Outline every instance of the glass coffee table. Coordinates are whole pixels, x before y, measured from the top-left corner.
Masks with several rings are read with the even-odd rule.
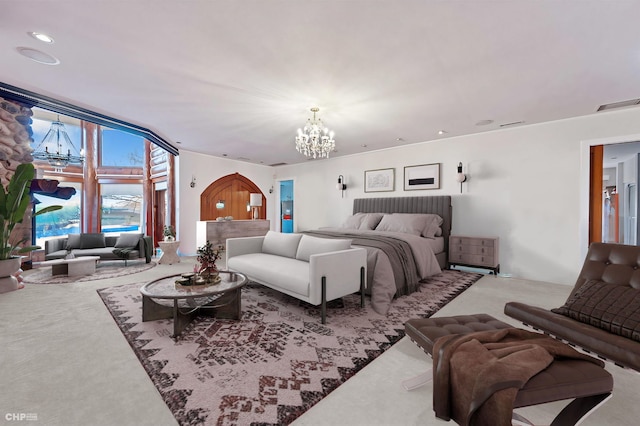
[[[176,280],[181,278],[181,275],[173,275],[151,281],[143,286],[140,290],[142,297],[142,322],[173,318],[173,337],[179,336],[189,323],[198,315],[213,316],[211,317],[240,320],[241,314],[241,289],[247,282],[246,276],[240,273],[225,271],[220,271],[220,282],[212,285],[202,286],[176,287]]]

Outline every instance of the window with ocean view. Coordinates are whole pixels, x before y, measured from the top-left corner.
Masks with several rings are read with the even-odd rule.
[[[52,205],[61,205],[62,209],[41,215],[35,217],[35,244],[44,248],[45,240],[53,238],[81,232],[80,231],[80,217],[81,205],[82,183],[70,182],[61,182],[59,186],[68,187],[72,187],[76,189],[76,194],[72,196],[69,200],[60,199],[41,194],[34,195],[39,202],[35,208],[36,212],[43,208]]]

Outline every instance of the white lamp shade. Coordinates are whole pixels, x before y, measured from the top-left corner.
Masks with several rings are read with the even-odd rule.
[[[250,193],[250,206],[253,207],[261,207],[262,205],[262,194],[258,193]]]
[[[458,173],[456,176],[456,181],[459,183],[465,182],[466,180],[466,175],[462,173]]]

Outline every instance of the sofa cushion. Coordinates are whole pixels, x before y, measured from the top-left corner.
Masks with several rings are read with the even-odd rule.
[[[307,235],[303,235],[300,240],[295,258],[309,263],[311,255],[349,249],[351,246],[352,240],[348,239],[332,239],[320,238]]]
[[[574,293],[570,296],[562,307],[552,310],[552,312],[567,316],[581,322],[630,339],[640,342],[640,290],[624,285],[610,284],[597,280],[588,280]]]
[[[263,240],[262,252],[275,255],[292,258],[295,258],[297,251],[299,242],[303,234],[288,234],[271,231],[268,231]]]
[[[104,233],[84,233],[80,235],[80,249],[102,248],[106,247]]]
[[[67,250],[58,250],[46,254],[45,256],[45,260],[49,260],[65,258],[68,254]]]
[[[122,233],[118,238],[115,244],[114,248],[133,248],[138,246],[139,241],[142,237],[142,233]]]
[[[114,251],[113,247],[106,247],[104,248],[95,248],[89,249],[73,250],[72,252],[75,257],[94,256],[99,256],[102,260],[113,259],[117,259],[122,260],[123,258],[116,255],[113,251]],[[138,257],[138,250],[132,250],[129,254],[129,259],[134,259]]]
[[[66,247],[67,250],[78,249],[82,248],[81,247],[81,234],[69,234],[67,238]]]
[[[309,263],[281,256],[261,253],[251,253],[230,258],[227,263],[227,267],[231,270],[240,271],[252,280],[297,297],[309,298]]]

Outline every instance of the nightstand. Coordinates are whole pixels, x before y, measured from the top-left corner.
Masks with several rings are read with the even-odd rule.
[[[492,270],[494,274],[498,274],[500,269],[499,260],[499,237],[450,236],[449,247],[449,262],[450,266],[460,265],[488,269]]]

